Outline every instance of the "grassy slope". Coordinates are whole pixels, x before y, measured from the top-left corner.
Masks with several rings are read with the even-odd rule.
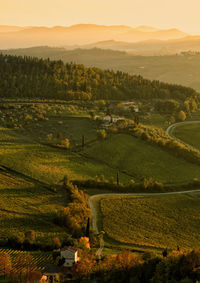
[[[1,164],[5,165],[17,171],[41,181],[52,184],[59,183],[67,173],[72,179],[86,179],[95,177],[97,175],[104,175],[108,180],[111,176],[116,177],[116,170],[111,168],[100,162],[82,157],[78,154],[70,153],[64,150],[42,145],[20,137],[11,134],[10,130],[4,128],[0,128],[0,156]],[[122,181],[126,181],[130,178],[122,173]]]
[[[181,125],[179,126],[174,129],[173,134],[174,135],[178,138],[200,149],[200,123],[196,124],[189,124]]]
[[[0,202],[0,216],[1,222],[0,239],[4,238],[8,236],[15,235],[19,231],[24,231],[35,230],[38,237],[43,237],[45,234],[53,237],[56,234],[62,234],[64,231],[53,223],[54,212],[58,209],[63,207],[67,204],[67,199],[63,190],[61,190],[55,193],[49,191],[41,186],[36,185],[33,183],[23,179],[6,171],[0,171],[0,195],[1,193]]]
[[[102,199],[100,204],[103,218],[103,229],[106,233],[106,235],[118,241],[140,245],[154,246],[163,248],[166,247],[174,249],[178,245],[182,248],[192,248],[199,247],[199,236],[200,228],[199,224],[200,202],[200,194],[198,193],[188,194],[175,196],[135,197],[107,197],[106,199]]]
[[[25,129],[18,129],[19,134],[25,135],[30,137],[30,138],[38,140],[39,137],[42,140],[47,140],[47,135],[51,133],[54,134],[54,139],[57,133],[61,133],[64,139],[66,137],[70,140],[70,144],[73,146],[76,144],[81,144],[83,134],[85,137],[85,141],[87,142],[96,139],[96,135],[95,122],[90,119],[86,117],[73,117],[61,115],[59,117],[54,116],[50,116],[49,121],[40,121],[39,126],[35,125],[32,125],[32,127],[28,127]],[[63,121],[61,125],[60,126],[59,121]],[[52,143],[54,142],[55,144],[55,139],[54,140],[53,138]]]
[[[177,158],[166,152],[158,147],[153,146],[139,139],[126,135],[121,134],[119,135],[115,135],[100,143],[93,145],[85,151],[85,154],[92,157],[93,156],[99,160],[103,161],[115,167],[118,167],[121,171],[124,170],[133,176],[134,179],[139,180],[145,177],[152,177],[163,182],[178,182],[183,181],[187,182],[192,179],[196,177],[200,177],[199,166],[189,163],[182,159]]]

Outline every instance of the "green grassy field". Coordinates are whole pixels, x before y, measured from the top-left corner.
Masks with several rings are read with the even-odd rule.
[[[85,106],[48,104],[25,104],[10,104],[9,113],[12,113],[12,126],[15,120],[18,126],[15,128],[9,129],[4,126],[0,128],[0,152],[1,164],[5,165],[34,178],[45,182],[51,184],[59,183],[67,173],[71,179],[85,180],[103,175],[107,180],[116,179],[116,172],[120,170],[120,182],[125,183],[132,179],[139,181],[151,177],[164,183],[187,182],[200,177],[199,166],[189,163],[183,159],[177,158],[156,146],[153,146],[139,139],[126,135],[116,135],[109,137],[104,141],[97,140],[96,129],[95,122],[85,116],[86,113]],[[57,133],[61,133],[63,138],[68,137],[73,150],[77,144],[81,144],[82,135],[84,135],[86,141],[93,141],[90,145],[86,145],[84,152],[75,153],[71,150],[69,151],[44,145],[44,143],[54,144],[58,142]],[[18,115],[18,107],[25,110],[24,117],[30,116],[33,118],[26,123],[22,123],[22,117]],[[5,108],[1,114],[3,121],[8,120],[6,109]],[[153,115],[157,123],[162,117],[159,115]],[[49,134],[52,134],[51,140],[46,141]],[[43,118],[38,118],[42,114]],[[24,127],[19,127],[21,123]]]
[[[173,135],[191,145],[192,145],[197,148],[200,149],[200,123],[196,123],[192,124],[186,124],[177,126],[173,131]]]
[[[200,193],[189,193],[191,194],[162,196],[146,197],[108,197],[100,200],[101,220],[101,229],[105,230],[106,236],[122,243],[127,243],[140,246],[144,246],[174,249],[178,247],[185,249],[199,247],[200,219]]]
[[[92,158],[83,157],[82,155],[58,148],[54,148],[34,142],[30,139],[17,135],[8,129],[4,128],[0,128],[0,156],[1,164],[9,167],[17,171],[41,181],[51,184],[59,183],[63,178],[67,174],[72,180],[75,179],[83,180],[93,178],[96,176],[104,175],[109,180],[112,176],[116,178],[116,169],[109,166],[99,161]],[[125,174],[121,174],[122,181],[125,182],[131,178]]]
[[[17,235],[19,231],[22,232],[26,232],[30,230],[35,230],[37,238],[43,238],[45,235],[52,239],[56,235],[63,235],[65,231],[58,226],[53,224],[53,220],[55,216],[55,212],[59,209],[63,208],[68,202],[65,191],[61,189],[55,193],[48,190],[40,186],[13,174],[11,174],[7,171],[1,169],[0,174],[0,217],[1,221],[0,238],[1,240],[13,235]]]
[[[117,168],[121,171],[125,171],[131,175],[137,181],[142,179],[145,177],[152,177],[159,181],[166,182],[187,182],[196,178],[200,177],[200,173],[199,166],[189,163],[183,159],[176,157],[159,148],[160,147],[153,146],[141,140],[128,135],[120,134],[111,137],[104,141],[103,142],[94,144],[85,150],[85,155],[92,157],[94,157],[98,160],[105,163]]]
[[[156,146],[151,145],[141,140],[125,134],[120,134],[108,136],[106,140],[96,140],[96,129],[93,121],[83,115],[72,116],[68,116],[68,110],[64,110],[54,115],[55,109],[51,108],[47,120],[37,121],[36,125],[30,124],[24,126],[10,129],[4,126],[0,126],[0,165],[4,165],[20,173],[33,178],[31,181],[18,174],[14,174],[4,171],[0,171],[0,214],[1,224],[0,239],[5,238],[15,234],[19,231],[35,230],[37,238],[42,238],[45,236],[52,238],[58,235],[62,239],[64,230],[53,224],[54,211],[67,205],[67,199],[64,191],[61,189],[55,192],[45,189],[35,181],[38,180],[51,185],[60,184],[66,174],[73,180],[85,180],[93,178],[103,175],[107,180],[116,179],[116,173],[119,169],[120,183],[127,183],[132,179],[139,181],[151,177],[164,183],[179,183],[192,181],[195,178],[200,178],[200,173],[199,166],[190,163],[181,158],[177,158]],[[64,138],[68,136],[73,146],[81,142],[81,137],[84,133],[87,142],[93,140],[90,145],[86,145],[84,151],[76,152],[64,149],[52,147],[45,144],[47,135],[53,131],[55,139],[57,132],[62,132]],[[162,232],[158,231],[155,240],[150,241],[150,234],[147,234],[146,238],[142,240],[142,235],[146,235],[144,228],[139,235],[137,244],[163,247],[162,236]],[[126,243],[132,243],[127,236],[123,236],[124,242],[121,249],[132,247]],[[89,188],[88,193],[92,195],[96,193],[102,193],[107,191]],[[124,208],[124,213],[132,214],[127,203]],[[186,248],[190,245],[188,240],[182,241],[182,243]],[[121,217],[120,205],[118,212],[116,209],[116,217]],[[124,223],[128,227],[128,219],[125,218]],[[175,246],[177,242],[172,239],[171,243]],[[122,228],[126,230],[126,226],[121,225]],[[195,242],[196,233],[193,231]],[[120,239],[113,236],[116,241]],[[104,206],[109,208],[109,203]],[[150,220],[145,214],[145,219]],[[195,228],[196,223],[191,223]],[[163,234],[163,241],[166,239]],[[130,202],[134,200],[130,197]],[[127,227],[127,231],[131,232]]]
[[[21,135],[27,136],[35,140],[47,141],[53,143],[58,142],[56,136],[59,132],[64,138],[68,138],[70,140],[70,144],[73,146],[77,144],[81,144],[83,134],[85,137],[85,142],[89,142],[92,140],[96,139],[96,130],[94,121],[88,118],[83,116],[76,117],[64,116],[59,117],[50,117],[48,121],[42,121],[39,123],[30,127],[23,129],[18,129],[18,133]],[[49,141],[47,137],[48,134],[52,134],[53,136],[52,140]]]
[[[63,139],[68,138],[72,147],[77,144],[81,144],[83,134],[86,142],[96,139],[96,126],[94,121],[89,118],[87,106],[82,105],[70,104],[62,103],[64,104],[36,103],[21,103],[18,102],[14,103],[9,103],[0,105],[0,123],[5,127],[12,129],[14,129],[16,134],[28,137],[33,140],[41,142],[58,143]]]

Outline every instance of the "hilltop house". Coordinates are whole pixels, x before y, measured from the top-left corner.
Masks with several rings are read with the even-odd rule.
[[[106,129],[113,124],[114,124],[121,120],[124,120],[124,118],[119,116],[110,115],[106,115],[104,116],[95,116],[94,119],[95,120],[99,119],[100,120],[103,122],[102,128],[105,128]]]
[[[64,263],[63,266],[66,267],[71,267],[76,263],[79,261],[78,255],[78,251],[72,247],[65,247],[61,249],[61,261],[62,259]]]

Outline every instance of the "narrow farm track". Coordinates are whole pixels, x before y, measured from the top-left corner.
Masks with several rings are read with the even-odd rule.
[[[169,136],[175,139],[184,145],[190,148],[191,149],[199,151],[199,149],[179,139],[175,136],[173,134],[174,129],[182,125],[191,124],[199,124],[200,122],[200,121],[183,121],[185,122],[181,122],[170,125],[167,129],[166,132]]]
[[[100,232],[97,223],[97,212],[94,205],[94,200],[99,198],[103,198],[115,196],[123,197],[130,196],[163,196],[174,195],[192,193],[196,192],[200,192],[200,189],[196,190],[189,190],[173,192],[159,193],[107,193],[94,195],[89,198],[89,205],[92,211],[93,215],[92,221],[93,229],[98,233]],[[177,127],[186,124],[200,123],[200,121],[185,121],[187,122],[182,122],[173,124],[167,128],[166,133],[173,138],[174,138],[183,144],[192,149],[198,150],[199,151],[200,150],[192,146],[177,138],[173,135],[173,130]],[[134,248],[150,248],[154,250],[160,251],[163,250],[157,247],[134,245],[130,245]],[[101,256],[105,243],[103,239],[102,240],[102,244],[101,242],[100,247],[97,252],[96,255]]]
[[[94,230],[98,233],[100,232],[97,223],[97,212],[95,208],[94,201],[95,199],[100,198],[104,198],[114,196],[122,196],[120,197],[129,196],[149,196],[174,195],[198,192],[200,192],[200,188],[199,190],[179,191],[175,192],[157,193],[110,193],[100,194],[94,195],[89,198],[89,205],[92,211],[93,215],[92,223],[93,225]],[[16,171],[6,166],[0,164],[0,171],[10,173],[14,175],[18,176],[26,180],[42,186],[47,189],[50,189],[49,185],[41,181],[35,179],[22,173]],[[169,127],[166,131],[167,134],[173,138],[174,138],[183,144],[192,149],[198,150],[199,151],[200,150],[196,148],[175,137],[173,134],[174,129],[179,126],[186,124],[200,123],[200,121],[186,121],[188,122],[183,122],[174,124]],[[130,245],[134,248],[148,248],[161,251],[162,249],[155,247],[148,246]],[[105,164],[105,162],[86,156],[80,152],[78,152],[74,153],[80,155],[85,158],[90,159],[96,162],[101,162]],[[96,252],[97,256],[101,256],[104,246],[104,240],[102,240],[100,246],[99,250]],[[33,142],[44,146],[48,146],[50,145],[40,143],[35,141]],[[125,172],[120,172],[122,173],[132,177],[135,177]],[[26,140],[30,142],[30,139],[26,139]],[[110,166],[110,168],[114,169],[118,168],[114,168]],[[19,137],[26,138],[22,136],[21,136]],[[108,164],[105,165],[109,166]]]

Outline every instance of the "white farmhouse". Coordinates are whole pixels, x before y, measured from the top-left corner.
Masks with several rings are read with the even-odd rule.
[[[139,112],[139,108],[137,103],[133,101],[130,101],[126,102],[122,102],[122,104],[125,110],[131,109],[129,108],[132,107],[133,108],[135,112]]]
[[[79,261],[78,255],[78,251],[72,247],[65,247],[61,249],[61,260],[64,259],[65,259],[65,261],[63,265],[65,267],[71,267],[76,263]]]

